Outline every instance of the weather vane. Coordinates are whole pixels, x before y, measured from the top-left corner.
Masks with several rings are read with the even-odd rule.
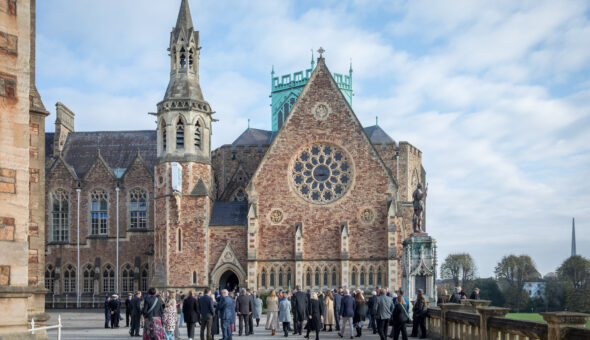
[[[317,52],[319,53],[319,58],[322,58],[322,54],[326,51],[321,47],[320,47]]]

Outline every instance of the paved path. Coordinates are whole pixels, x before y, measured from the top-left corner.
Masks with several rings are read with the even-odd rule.
[[[125,320],[120,323],[123,327],[116,329],[104,329],[104,314],[96,310],[82,310],[78,311],[70,310],[49,310],[48,312],[51,316],[49,325],[57,324],[58,314],[61,315],[63,327],[62,332],[62,339],[66,340],[91,339],[107,339],[111,340],[130,339],[143,339],[139,337],[130,337],[128,333],[129,329],[125,327]],[[276,340],[284,338],[282,331],[272,337],[271,332],[264,329],[265,316],[263,314],[259,327],[255,327],[254,336],[244,337],[239,337],[235,332],[233,336],[234,340]],[[320,340],[340,340],[336,331],[332,332],[320,332]],[[365,325],[361,339],[372,340],[379,340],[378,335],[373,335],[371,331],[367,330]],[[181,340],[187,340],[186,327],[181,327]],[[51,331],[47,334],[49,339],[57,339],[57,335],[56,331]],[[305,340],[302,336],[293,336],[291,332],[288,339]],[[199,339],[199,329],[198,325],[195,334],[197,339]],[[217,335],[214,339],[221,339]],[[312,334],[311,339],[314,338]]]

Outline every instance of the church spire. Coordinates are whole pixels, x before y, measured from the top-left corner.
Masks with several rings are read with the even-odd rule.
[[[575,256],[576,254],[576,247],[575,230],[575,218],[572,218],[572,229],[571,252],[571,256]]]
[[[175,28],[178,29],[183,28],[188,30],[194,28],[193,24],[189,6],[188,1],[189,0],[182,0],[180,9]]]

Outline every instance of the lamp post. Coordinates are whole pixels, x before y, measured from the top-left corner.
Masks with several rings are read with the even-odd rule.
[[[77,308],[80,308],[80,269],[81,271],[80,264],[80,195],[81,191],[80,184],[79,182],[76,190],[77,194],[77,268],[76,272],[77,276],[76,280],[77,298]]]
[[[119,291],[119,198],[120,184],[121,183],[117,182],[116,189],[116,292],[118,295]]]

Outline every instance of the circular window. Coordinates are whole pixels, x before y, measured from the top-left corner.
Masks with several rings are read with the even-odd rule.
[[[305,148],[299,152],[294,162],[292,170],[292,182],[297,192],[307,201],[317,204],[326,204],[335,201],[344,195],[350,186],[352,180],[353,172],[350,160],[344,151],[340,148],[334,145],[326,143],[315,143]]]

